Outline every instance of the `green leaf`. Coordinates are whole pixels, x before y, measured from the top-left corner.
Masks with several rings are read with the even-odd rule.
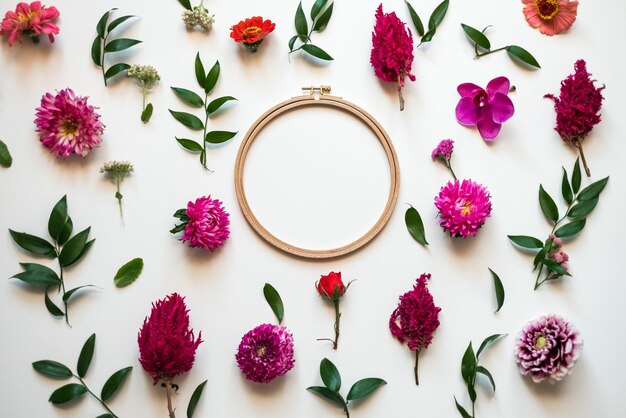
[[[205,386],[207,382],[207,380],[205,380],[205,381],[198,385],[194,391],[190,399],[187,409],[187,418],[192,418],[200,398],[202,395]]]
[[[562,167],[563,171],[562,186],[562,195],[564,199],[568,205],[572,203],[573,201],[573,193],[568,179],[568,175],[567,172],[564,167]]]
[[[590,200],[582,201],[573,206],[568,213],[567,216],[571,218],[575,218],[586,217],[596,206],[599,200],[599,196],[598,196]]]
[[[131,284],[138,278],[142,271],[144,266],[143,258],[134,258],[119,268],[114,278],[114,282],[116,287],[124,287]]]
[[[117,63],[108,68],[106,72],[105,73],[104,78],[107,80],[124,71],[129,69],[131,65],[124,63]]]
[[[521,61],[526,64],[536,68],[541,68],[539,64],[535,58],[527,51],[519,46],[514,45],[510,45],[506,47],[507,53],[511,56]]]
[[[93,285],[84,285],[82,286],[81,286],[71,289],[64,293],[62,298],[64,302],[66,302],[78,291],[84,288],[91,287],[97,287]]]
[[[474,386],[475,374],[472,383],[467,383],[467,386],[468,394],[472,403],[475,403],[477,396]]]
[[[508,235],[508,238],[515,244],[523,248],[530,249],[539,249],[543,247],[543,242],[540,240],[531,236],[515,235]]]
[[[461,368],[461,372],[463,380],[468,384],[472,383],[476,372],[477,360],[473,350],[471,340],[462,358]]]
[[[200,154],[199,159],[200,159],[200,163],[204,166],[206,165],[206,151],[203,149]]]
[[[315,20],[318,16],[327,3],[327,0],[316,0],[314,4],[311,9],[311,13],[310,16],[312,21],[316,21]]]
[[[503,305],[505,298],[505,292],[504,287],[501,280],[497,274],[490,268],[489,269],[493,278],[495,294],[496,294],[497,306],[496,313],[500,310]]]
[[[536,255],[533,261],[533,265],[534,267],[533,272],[536,269],[545,257],[548,251],[548,250],[551,246],[551,244],[547,243]]]
[[[294,21],[296,32],[300,38],[301,41],[306,42],[308,34],[308,25],[302,6],[302,2],[300,2],[296,12]]]
[[[107,29],[107,30],[110,35],[111,30],[112,31],[118,26],[127,20],[131,18],[137,16],[131,15],[128,15],[117,18],[110,23]]]
[[[328,61],[333,60],[333,58],[323,50],[320,48],[312,44],[305,44],[300,48],[306,52],[311,55],[317,58]]]
[[[609,177],[607,177],[593,183],[585,188],[579,193],[577,197],[579,201],[587,201],[598,197],[608,182]]]
[[[82,348],[79,357],[77,364],[77,372],[79,377],[83,378],[86,374],[89,368],[90,364],[92,360],[95,347],[96,334],[94,333],[87,339]]]
[[[190,0],[178,0],[182,6],[188,10],[192,10],[192,7],[190,3]]]
[[[362,399],[370,395],[381,386],[388,383],[382,379],[378,378],[366,378],[360,380],[353,384],[346,398],[348,402],[354,400]]]
[[[183,138],[177,138],[176,136],[176,139],[180,145],[184,147],[186,149],[193,152],[202,152],[203,150],[203,146],[198,143],[192,140]]]
[[[290,51],[293,51],[293,49],[295,42],[298,38],[298,36],[296,35],[291,38],[290,39],[288,44]]]
[[[48,400],[54,404],[61,404],[66,403],[82,396],[87,393],[87,389],[84,385],[72,383],[61,387],[53,392]]]
[[[405,213],[405,222],[407,229],[414,240],[423,245],[429,245],[427,241],[426,242],[424,227],[421,217],[417,210],[413,207],[409,207]]]
[[[84,252],[91,227],[89,227],[75,235],[74,237],[70,238],[61,251],[59,255],[59,261],[62,267],[67,267],[71,265],[80,259]]]
[[[581,171],[579,162],[579,158],[577,158],[575,162],[572,174],[572,185],[573,191],[576,195],[580,189],[581,183]]]
[[[346,408],[346,403],[341,395],[325,387],[319,386],[312,386],[305,389],[320,396],[334,403],[343,408]]]
[[[111,12],[115,10],[117,10],[117,8],[112,8],[103,15],[99,21],[96,28],[98,36],[103,39],[105,38],[105,30],[107,21]]]
[[[560,227],[555,231],[555,235],[560,238],[569,237],[575,235],[581,231],[584,227],[586,223],[586,219],[584,218],[579,220],[571,222]]]
[[[212,68],[211,68],[206,76],[206,79],[204,87],[206,94],[208,94],[212,91],[216,84],[218,80],[220,73],[221,68],[219,61],[216,61]]]
[[[214,113],[215,112],[222,106],[229,101],[233,101],[239,100],[231,96],[224,96],[216,99],[210,102],[207,107],[206,110],[209,115]]]
[[[65,225],[67,218],[67,200],[65,194],[54,206],[49,217],[48,226],[48,230],[50,235],[53,239],[57,240],[63,229]]]
[[[333,9],[333,3],[330,4],[330,5],[314,23],[313,26],[313,31],[321,32],[322,31],[326,28],[332,15]]]
[[[484,339],[479,348],[476,354],[476,359],[478,359],[483,350],[490,344],[497,340],[498,339],[507,335],[508,334],[494,334]]]
[[[214,144],[219,144],[227,141],[234,137],[238,132],[222,131],[211,131],[206,134],[205,141]]]
[[[71,219],[72,218],[68,216],[62,230],[57,239],[57,244],[61,245],[65,244],[71,235],[71,234],[73,230],[73,223]]]
[[[539,201],[542,211],[546,217],[553,222],[557,222],[559,215],[558,209],[554,201],[548,193],[544,189],[542,185],[540,185],[539,194]]]
[[[42,265],[34,263],[20,263],[21,267],[26,271],[13,275],[12,278],[16,278],[32,285],[53,286],[57,286],[61,284],[61,281],[56,273],[51,269]]]
[[[456,408],[463,418],[473,418],[465,409],[465,408],[461,406],[458,402],[455,397],[454,397]]]
[[[203,64],[200,57],[199,52],[198,52],[195,59],[195,72],[197,81],[201,88],[205,89],[204,88],[206,81],[206,76]]]
[[[141,116],[141,120],[143,123],[147,123],[150,119],[153,113],[153,107],[152,103],[148,103],[146,106],[146,108],[142,111]]]
[[[117,418],[114,415],[107,413],[100,415],[95,418]]]
[[[32,363],[33,368],[38,372],[43,375],[50,377],[61,378],[69,378],[73,376],[71,370],[66,366],[61,363],[55,361],[49,360],[41,360]]]
[[[413,7],[409,2],[405,0],[405,2],[408,8],[411,19],[416,30],[420,36],[424,36],[424,27],[422,22],[419,16]]]
[[[0,166],[7,168],[11,167],[12,163],[13,160],[11,155],[6,144],[1,140],[0,141]]]
[[[553,260],[548,259],[544,259],[546,260],[543,260],[543,264],[550,270],[562,276],[564,275],[566,276],[570,276],[572,275],[560,265]]]
[[[281,298],[279,294],[273,286],[268,283],[264,284],[263,292],[266,300],[269,305],[276,316],[280,325],[282,322],[284,315],[284,306]]]
[[[449,4],[449,0],[443,0],[434,10],[431,15],[429,19],[429,30],[433,30],[441,23],[447,12]]]
[[[81,259],[89,250],[95,241],[95,239],[92,239],[86,243],[78,258],[79,259]]]
[[[115,39],[106,44],[104,48],[105,53],[117,52],[125,50],[143,41],[133,39],[125,38],[118,38],[120,39]]]
[[[31,253],[39,255],[44,255],[50,257],[56,257],[56,250],[49,242],[42,238],[22,232],[17,232],[10,229],[9,230],[11,236],[18,246]]]
[[[436,32],[436,28],[432,28],[421,38],[420,42],[423,43],[430,42],[434,36]]]
[[[171,87],[172,91],[182,100],[189,105],[195,107],[200,107],[204,106],[204,101],[199,95],[192,91],[182,88],[175,87]]]
[[[326,387],[334,392],[339,392],[341,385],[341,377],[339,372],[335,365],[331,361],[324,357],[320,364],[320,375]]]
[[[92,44],[91,51],[91,57],[94,64],[98,66],[102,66],[101,57],[102,49],[101,51],[102,45],[102,39],[98,35],[94,40]]]
[[[478,373],[482,374],[488,378],[492,386],[494,393],[496,389],[496,387],[495,382],[492,375],[491,374],[485,367],[479,365],[476,369],[477,373]]]
[[[47,309],[50,314],[56,317],[60,317],[65,316],[65,312],[64,312],[55,304],[52,301],[49,297],[48,292],[49,287],[47,287],[45,291],[44,298],[45,305]]]
[[[472,41],[476,44],[482,48],[486,50],[490,50],[491,46],[489,41],[487,37],[480,31],[468,25],[461,23],[463,29],[466,34],[470,39]]]
[[[204,126],[203,122],[196,116],[189,113],[184,112],[180,112],[169,110],[173,117],[181,123],[186,126],[193,130],[203,130]]]
[[[101,393],[101,398],[104,403],[113,396],[120,388],[126,380],[131,371],[132,371],[133,367],[131,366],[119,370],[110,376],[103,386]]]

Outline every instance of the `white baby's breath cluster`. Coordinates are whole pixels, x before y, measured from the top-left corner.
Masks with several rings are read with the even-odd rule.
[[[100,172],[105,174],[110,177],[116,179],[121,179],[131,174],[134,170],[133,164],[127,161],[111,161],[105,163],[103,167],[100,170]]]
[[[127,72],[127,76],[130,77],[136,78],[139,85],[148,89],[152,88],[160,79],[160,77],[157,71],[153,66],[149,65],[132,65]]]
[[[208,11],[205,7],[201,6],[197,6],[190,10],[185,10],[182,15],[182,18],[187,28],[192,29],[198,26],[207,31],[211,30],[212,26],[214,22],[214,15],[210,15]]]

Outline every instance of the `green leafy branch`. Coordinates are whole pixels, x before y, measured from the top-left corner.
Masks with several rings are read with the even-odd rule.
[[[300,2],[296,12],[294,22],[297,35],[293,36],[289,41],[288,45],[290,50],[289,55],[299,50],[301,50],[321,60],[330,61],[334,59],[322,49],[311,43],[311,36],[313,32],[321,32],[326,28],[332,15],[333,7],[333,0],[316,0],[310,11],[311,23],[310,29],[302,7],[302,2]],[[295,44],[298,39],[302,44],[294,49]]]
[[[345,399],[339,392],[342,383],[340,373],[334,364],[329,360],[325,358],[320,362],[320,373],[324,386],[312,386],[307,388],[307,390],[318,395],[343,408],[347,418],[350,417],[348,406],[349,402],[366,398],[387,382],[379,378],[365,378],[358,381],[352,385]]]
[[[97,396],[93,391],[89,389],[84,379],[92,360],[94,354],[96,334],[94,333],[87,340],[84,344],[80,353],[78,360],[75,374],[64,364],[51,360],[42,360],[32,363],[33,368],[42,375],[49,377],[60,379],[68,379],[73,377],[80,382],[67,384],[55,390],[50,396],[49,401],[56,405],[64,404],[73,400],[80,398],[88,393],[94,398],[106,409],[107,413],[98,416],[97,418],[119,418],[106,403],[121,387],[127,379],[133,367],[131,366],[121,369],[112,374],[103,385],[100,396]]]
[[[528,51],[521,47],[516,45],[509,45],[491,50],[491,43],[484,33],[490,26],[485,27],[482,31],[480,31],[468,25],[461,23],[462,28],[472,43],[474,43],[475,55],[475,59],[500,51],[506,50],[509,56],[537,69],[541,68],[536,59]],[[485,51],[480,53],[479,50]]]
[[[562,217],[560,217],[558,208],[552,197],[546,192],[541,184],[539,190],[539,201],[542,212],[553,226],[549,236],[544,242],[537,238],[531,236],[517,235],[509,235],[508,238],[515,244],[524,249],[537,252],[533,262],[533,271],[538,270],[534,288],[536,290],[542,283],[571,275],[561,264],[549,258],[550,253],[557,248],[556,239],[569,238],[579,233],[586,224],[586,217],[591,213],[598,203],[600,194],[607,184],[609,176],[595,182],[581,190],[581,172],[578,158],[574,165],[570,182],[567,171],[563,168],[562,186],[561,190],[563,199],[568,205]],[[545,266],[546,274],[542,280],[541,276]],[[568,223],[558,226],[568,218]],[[554,234],[554,239],[549,237]]]
[[[410,14],[411,19],[416,30],[421,37],[420,43],[418,44],[418,48],[424,43],[430,42],[435,35],[437,27],[443,20],[447,12],[449,4],[449,0],[445,0],[434,9],[428,21],[428,31],[425,32],[423,24],[419,16],[411,4],[405,0],[407,6]]]
[[[125,63],[118,63],[111,66],[105,71],[105,60],[106,54],[125,50],[143,41],[127,38],[120,38],[109,41],[109,38],[114,29],[129,19],[135,17],[134,15],[126,15],[115,19],[107,25],[110,14],[117,9],[113,8],[105,13],[99,21],[96,27],[97,35],[93,42],[91,50],[91,56],[94,63],[99,67],[101,67],[105,86],[107,86],[108,79],[130,68],[130,65]]]
[[[408,231],[415,241],[419,243],[424,246],[429,245],[425,237],[425,232],[423,222],[419,213],[413,206],[410,206],[405,213],[405,223]]]
[[[202,130],[203,134],[201,143],[185,138],[176,138],[179,144],[188,151],[200,153],[200,162],[205,169],[209,171],[206,162],[206,151],[207,143],[214,144],[221,144],[229,140],[235,136],[238,132],[224,131],[207,131],[208,124],[210,116],[217,112],[226,102],[238,100],[231,96],[222,96],[207,103],[209,95],[214,88],[218,80],[220,73],[220,65],[217,60],[207,74],[198,52],[195,59],[195,73],[198,84],[203,89],[204,99],[193,91],[177,87],[171,87],[172,91],[184,102],[188,105],[194,107],[202,107],[205,114],[205,118],[204,122],[196,116],[189,113],[169,110],[173,117],[182,124],[192,130]]]
[[[475,386],[477,375],[481,374],[488,379],[492,387],[494,394],[496,389],[495,382],[490,372],[483,366],[479,365],[479,357],[483,350],[490,344],[507,334],[495,334],[486,338],[481,344],[477,352],[474,353],[471,340],[463,356],[461,364],[461,374],[463,379],[467,386],[468,394],[472,403],[471,414],[462,406],[458,402],[454,396],[456,408],[463,418],[475,418],[475,405],[477,397]]]
[[[94,243],[95,239],[88,240],[91,226],[71,237],[73,229],[73,223],[67,212],[67,205],[66,196],[63,196],[53,208],[48,221],[48,231],[53,240],[53,244],[43,238],[23,232],[19,232],[9,229],[10,235],[19,247],[35,255],[58,259],[60,275],[45,265],[34,263],[20,263],[24,271],[11,276],[31,285],[45,288],[44,302],[49,313],[56,317],[65,317],[66,322],[69,326],[69,319],[68,304],[71,298],[77,291],[89,287],[96,287],[92,285],[86,285],[66,290],[64,278],[64,269],[79,261]],[[59,308],[49,297],[48,292],[51,287],[57,287],[57,291],[62,291],[62,300],[64,309]]]

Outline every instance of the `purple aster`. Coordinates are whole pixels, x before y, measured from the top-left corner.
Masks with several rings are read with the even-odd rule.
[[[247,379],[261,383],[268,383],[277,377],[285,374],[294,367],[294,358],[293,337],[291,333],[283,326],[268,324],[262,324],[247,332],[242,338],[235,356],[237,361],[238,366]]]

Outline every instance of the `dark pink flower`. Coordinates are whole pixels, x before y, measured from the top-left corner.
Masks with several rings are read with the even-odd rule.
[[[246,378],[255,382],[264,383],[268,383],[277,377],[285,374],[294,367],[294,358],[293,337],[291,333],[283,326],[268,324],[262,324],[247,332],[242,338],[235,357],[239,368]]]
[[[186,210],[176,212],[175,216],[182,220],[183,224],[176,227],[171,232],[177,232],[180,228],[184,227],[184,232],[181,241],[188,241],[189,247],[199,247],[213,252],[219,247],[221,247],[228,238],[230,233],[229,226],[229,214],[224,209],[220,200],[214,198],[213,200],[210,195],[198,198],[193,202],[189,201]]]
[[[486,187],[470,179],[466,179],[461,181],[457,180],[453,182],[449,182],[441,188],[439,195],[435,197],[435,205],[439,211],[439,223],[444,229],[449,231],[451,236],[465,238],[470,235],[475,236],[478,230],[484,223],[486,218],[490,216],[492,207],[490,200],[490,195]]]
[[[397,88],[400,100],[400,110],[404,110],[404,100],[402,96],[401,90],[405,83],[405,78],[408,77],[411,81],[415,81],[415,76],[411,73],[411,69],[414,57],[413,54],[413,38],[410,30],[406,28],[406,24],[399,19],[394,12],[390,13],[383,13],[382,2],[376,10],[376,21],[372,37],[373,46],[371,51],[370,62],[374,69],[376,76],[383,81],[388,82],[397,83]]]
[[[22,42],[21,35],[31,37],[34,43],[39,43],[39,36],[43,34],[48,35],[50,42],[54,42],[54,35],[59,33],[59,28],[52,22],[60,16],[59,11],[54,7],[50,7],[42,6],[40,1],[34,1],[29,5],[23,2],[17,4],[15,12],[11,11],[6,12],[5,16],[0,25],[0,35],[9,36],[8,42],[11,47],[16,40]]]
[[[454,141],[450,139],[445,139],[440,141],[436,148],[431,152],[431,157],[433,161],[439,158],[445,161],[449,161],[451,157],[452,153],[454,149]]]
[[[417,370],[419,353],[422,349],[426,349],[432,341],[433,335],[440,324],[438,316],[442,308],[435,306],[432,296],[428,290],[427,285],[427,280],[432,276],[429,274],[422,274],[417,280],[412,290],[400,296],[400,300],[398,306],[393,312],[389,321],[389,327],[393,336],[403,343],[407,340],[409,349],[416,352],[415,376],[416,384],[419,384]]]
[[[138,342],[140,354],[140,362],[144,369],[153,379],[154,385],[160,380],[170,381],[176,376],[190,370],[194,364],[196,350],[201,342],[201,332],[195,337],[193,330],[189,329],[189,312],[184,302],[184,298],[174,293],[152,304],[152,310],[150,316],[145,319],[143,325],[138,334]]]
[[[58,158],[66,159],[72,153],[85,157],[87,153],[102,141],[101,136],[105,127],[100,121],[100,117],[93,106],[87,104],[88,97],[76,96],[71,89],[67,88],[60,91],[55,95],[47,93],[42,97],[40,107],[36,109],[36,118],[34,122],[37,127],[36,131],[40,136],[40,141]]]
[[[476,125],[483,139],[489,141],[494,139],[500,131],[501,125],[512,117],[514,113],[514,106],[508,95],[510,87],[510,83],[507,78],[501,76],[490,81],[487,86],[486,90],[472,83],[463,83],[458,86],[457,91],[462,96],[456,107],[456,117],[458,122],[463,125],[470,126]]]

